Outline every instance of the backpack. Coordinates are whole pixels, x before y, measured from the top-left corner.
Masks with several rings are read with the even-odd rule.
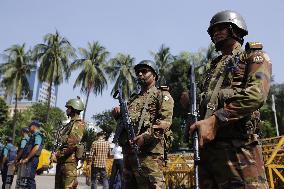
[[[13,161],[16,159],[17,153],[17,148],[14,146],[13,146],[9,149],[8,150],[8,162]]]

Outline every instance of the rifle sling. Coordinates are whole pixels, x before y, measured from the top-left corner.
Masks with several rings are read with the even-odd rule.
[[[145,116],[148,106],[150,98],[150,94],[147,94],[147,97],[145,102],[144,105],[140,118],[138,128],[137,135],[140,133],[142,126],[144,122]]]
[[[233,56],[229,56],[225,59],[224,63],[223,67],[222,65],[220,76],[219,79],[216,84],[212,94],[210,98],[209,103],[207,104],[205,117],[204,117],[205,119],[211,116],[215,111],[217,107],[218,94],[220,90],[224,80],[224,78],[228,75],[228,71],[226,71],[226,66],[227,68],[228,63],[232,57]]]

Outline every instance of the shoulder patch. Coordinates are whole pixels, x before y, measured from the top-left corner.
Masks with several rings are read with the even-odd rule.
[[[245,50],[247,51],[252,50],[262,50],[263,49],[263,45],[259,42],[247,42],[245,46]]]
[[[161,86],[158,88],[162,91],[169,91],[169,87],[167,86]]]

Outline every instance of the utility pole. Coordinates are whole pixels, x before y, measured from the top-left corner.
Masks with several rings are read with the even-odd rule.
[[[276,128],[277,136],[279,136],[278,124],[276,112],[275,103],[274,95],[272,93],[272,110],[274,114],[275,124]]]

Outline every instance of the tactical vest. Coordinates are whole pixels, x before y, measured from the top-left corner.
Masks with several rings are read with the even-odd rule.
[[[81,119],[76,119],[78,120],[73,120],[69,122],[63,130],[61,134],[62,134],[62,138],[61,136],[62,141],[61,144],[62,144],[59,149],[62,150],[63,150],[63,149],[68,147],[67,141],[70,134],[72,130],[74,123],[78,121],[81,121]],[[85,148],[83,144],[79,143],[75,152],[75,155],[77,159],[82,159],[84,154]],[[65,157],[66,156],[61,157],[66,160],[67,158],[68,160],[69,156]]]
[[[26,158],[31,151],[32,149],[35,145],[35,140],[36,136],[40,135],[42,137],[42,141],[40,145],[39,144],[39,148],[36,153],[35,156],[39,157],[43,148],[44,138],[43,134],[39,132],[37,132],[31,136],[28,142],[23,150],[23,158]]]
[[[246,85],[248,78],[248,69],[247,54],[254,50],[262,50],[258,48],[260,47],[255,48],[251,47],[246,49],[246,51],[240,50],[236,53],[231,56],[220,56],[215,59],[211,64],[210,68],[207,72],[205,76],[205,80],[200,89],[204,92],[199,95],[200,103],[200,107],[199,111],[201,120],[209,117],[213,114],[206,114],[207,111],[211,111],[213,113],[214,111],[224,107],[225,103],[231,103],[228,101],[236,92],[239,93],[246,87]],[[252,114],[245,117],[235,123],[230,124],[229,126],[219,127],[216,136],[216,140],[238,139],[245,140],[249,139],[251,135],[255,133],[259,126],[260,121],[259,116],[259,112],[255,110]],[[213,92],[220,78],[224,77],[224,78],[219,88]],[[216,97],[211,104],[212,96],[216,96]]]
[[[158,124],[159,120],[160,112],[163,100],[163,89],[157,89],[155,86],[147,91],[147,94],[142,95],[138,94],[134,94],[130,99],[128,103],[128,108],[131,120],[134,126],[134,129],[136,136],[148,131],[154,132],[152,127],[154,124]],[[164,141],[164,136],[162,135],[160,139],[154,139],[141,146],[140,149],[142,153],[152,152],[153,153],[163,153]],[[125,131],[121,137],[120,142],[119,140],[120,145],[125,146],[127,142],[127,135]],[[168,131],[167,139],[169,140],[171,139],[170,135],[170,131]],[[166,143],[169,144],[169,141]]]

